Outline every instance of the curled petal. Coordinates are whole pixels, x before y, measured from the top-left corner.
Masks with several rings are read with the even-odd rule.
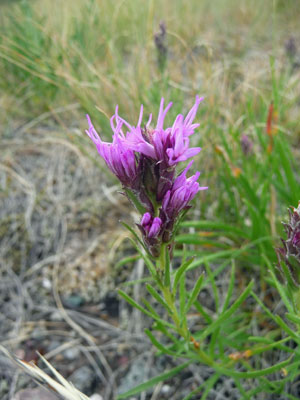
[[[158,130],[163,129],[163,125],[165,117],[167,113],[171,107],[172,106],[172,102],[170,102],[164,110],[163,106],[164,108],[164,98],[161,99],[159,114],[156,129]]]
[[[197,94],[196,96],[196,100],[194,105],[189,112],[186,117],[184,121],[184,124],[186,127],[191,126],[192,123],[196,115],[200,102],[204,100],[204,97],[202,97],[200,98]]]
[[[115,118],[111,120],[111,124],[114,129],[113,143],[103,142],[94,127],[89,117],[87,117],[89,128],[86,132],[95,144],[98,151],[101,156],[105,161],[110,170],[114,173],[125,187],[133,187],[137,178],[137,167],[134,152],[128,148],[123,136],[119,134],[123,123],[122,120],[118,119],[117,110],[116,112]],[[114,119],[118,125],[114,127]]]

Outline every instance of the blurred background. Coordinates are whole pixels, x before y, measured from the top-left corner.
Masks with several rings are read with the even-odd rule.
[[[177,241],[178,245],[176,256],[180,256],[183,243],[188,245],[192,254],[214,254],[216,260],[236,259],[241,268],[240,285],[254,273],[261,274],[262,253],[271,262],[275,262],[274,244],[282,232],[280,221],[285,218],[287,206],[297,206],[299,198],[299,153],[300,61],[299,2],[295,0],[209,0],[114,0],[30,0],[1,0],[0,5],[0,262],[0,342],[23,359],[37,361],[35,349],[44,354],[62,374],[87,395],[98,393],[104,399],[110,399],[172,366],[173,361],[165,357],[158,359],[142,331],[149,321],[120,300],[115,289],[125,285],[137,300],[145,295],[142,281],[144,269],[129,241],[120,220],[132,223],[137,217],[120,190],[118,182],[107,170],[84,131],[87,127],[85,116],[88,112],[102,138],[110,142],[111,133],[109,119],[119,104],[119,114],[132,124],[137,122],[140,104],[156,118],[161,97],[174,102],[167,121],[171,122],[178,113],[185,113],[192,107],[196,94],[206,97],[200,106],[197,119],[201,124],[192,141],[203,149],[195,162],[195,169],[203,171],[199,182],[210,187],[199,196],[190,217]],[[148,399],[180,399],[209,374],[209,369],[192,370],[157,389],[157,397],[151,392],[135,398]],[[12,399],[22,389],[36,386],[33,382],[0,359],[0,399]],[[225,223],[227,228],[208,229],[205,221]],[[230,382],[224,381],[217,391],[227,399],[225,391]],[[138,282],[134,287],[127,284],[131,279]],[[247,251],[235,252],[246,245]]]

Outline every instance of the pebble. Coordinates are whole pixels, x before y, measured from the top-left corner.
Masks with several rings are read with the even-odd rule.
[[[49,344],[47,350],[49,352],[54,350],[61,345],[61,342],[60,342],[56,340],[52,340]]]
[[[44,278],[42,281],[42,285],[45,289],[49,289],[49,291],[52,287],[52,283],[48,278]]]
[[[148,379],[148,376],[149,370],[146,364],[144,359],[140,358],[140,359],[135,360],[131,365],[129,370],[125,377],[123,377],[117,391],[119,395],[128,391],[134,387],[144,382]]]
[[[90,396],[90,400],[103,400],[103,397],[101,395],[97,394],[92,394],[94,395]]]
[[[161,391],[162,394],[168,394],[170,392],[171,388],[171,386],[167,384],[166,384],[162,386]]]
[[[73,309],[76,309],[80,307],[84,304],[84,298],[79,295],[75,294],[63,298],[63,303],[65,307]]]
[[[1,379],[0,384],[0,394],[8,390],[8,383],[5,379]]]
[[[35,389],[25,389],[21,390],[15,394],[12,400],[57,400],[56,396],[50,392],[42,388],[37,388]]]
[[[55,311],[52,313],[51,312],[50,319],[52,321],[63,321],[63,318],[60,311],[57,310]]]
[[[81,367],[74,371],[68,379],[68,381],[72,382],[73,384],[79,391],[84,392],[88,391],[92,388],[95,377],[95,374],[93,370],[89,367],[85,365]]]
[[[63,354],[66,359],[71,361],[79,358],[80,354],[80,350],[79,347],[71,347],[73,348],[69,348],[64,351]]]

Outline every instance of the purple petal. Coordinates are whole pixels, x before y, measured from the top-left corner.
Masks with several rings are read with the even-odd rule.
[[[167,207],[168,206],[171,194],[171,190],[168,190],[165,195],[162,202],[162,207],[165,211]]]
[[[169,103],[165,109],[165,110],[163,109],[164,103],[164,98],[161,99],[159,114],[156,129],[159,130],[163,128],[163,125],[165,117],[167,113],[171,107],[172,106],[172,102]]]
[[[140,127],[141,125],[143,114],[143,105],[141,105],[139,118],[137,126]]]
[[[183,171],[175,180],[173,185],[172,190],[174,191],[183,185],[186,181],[186,174],[187,172],[190,168],[194,161],[190,161],[186,168]]]
[[[141,225],[144,227],[148,225],[150,223],[151,219],[152,218],[150,213],[148,212],[144,214],[141,220]]]
[[[184,125],[186,126],[190,125],[193,121],[195,117],[200,103],[204,98],[202,97],[200,98],[197,94],[195,103],[194,105],[189,112],[186,117],[184,121]]]
[[[149,116],[148,123],[147,121],[146,128],[148,128],[149,127],[152,120],[152,112]]]
[[[189,158],[194,156],[198,154],[201,150],[200,146],[199,148],[192,148],[188,149],[181,155],[175,158],[170,160],[170,165],[173,165],[179,163],[177,162],[185,161]]]
[[[151,238],[155,237],[159,233],[162,223],[161,219],[159,217],[155,217],[154,219],[151,227],[148,234],[148,237]]]

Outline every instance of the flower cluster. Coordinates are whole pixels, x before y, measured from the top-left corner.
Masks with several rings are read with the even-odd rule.
[[[289,222],[284,224],[285,230],[287,235],[287,239],[285,240],[282,239],[283,247],[276,249],[280,267],[287,280],[291,283],[293,287],[299,287],[300,260],[300,201],[297,208],[292,207],[289,210]]]
[[[99,153],[105,161],[110,170],[117,176],[124,188],[127,195],[142,212],[141,221],[138,226],[142,233],[144,242],[152,256],[157,257],[160,252],[161,242],[170,243],[176,221],[181,212],[189,208],[189,204],[198,191],[208,188],[201,187],[197,181],[199,177],[199,172],[187,179],[186,175],[193,162],[192,160],[181,174],[176,177],[176,167],[179,163],[187,160],[196,155],[202,150],[198,147],[190,148],[190,137],[200,124],[193,123],[197,110],[202,99],[197,96],[194,105],[186,116],[179,114],[171,127],[164,128],[164,121],[167,113],[171,107],[171,102],[164,108],[164,99],[161,100],[158,118],[155,128],[151,126],[152,114],[146,124],[142,126],[143,114],[143,106],[141,106],[140,113],[137,125],[133,126],[118,115],[118,106],[110,121],[113,134],[112,143],[104,142],[97,133],[89,117],[87,116],[89,128],[86,132],[96,146]]]

